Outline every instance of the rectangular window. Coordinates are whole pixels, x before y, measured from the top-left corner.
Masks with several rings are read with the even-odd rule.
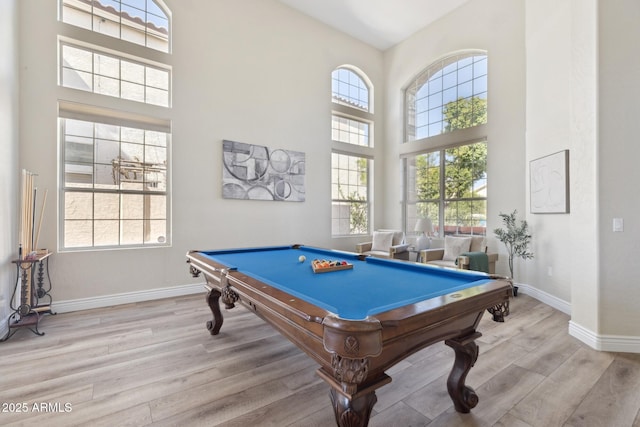
[[[405,220],[407,229],[412,231],[418,218],[429,217],[434,225],[434,231],[440,236],[451,234],[486,234],[487,184],[486,162],[487,150],[487,142],[480,142],[472,144],[459,146],[409,157],[405,160],[406,186]]]
[[[332,140],[367,147],[371,146],[370,141],[369,123],[362,121],[340,116],[334,114],[332,117]]]
[[[148,65],[141,62],[137,62],[62,42],[61,47],[60,76],[62,86],[109,96],[165,107],[169,107],[170,74],[169,70]]]
[[[369,230],[369,170],[371,161],[366,158],[336,153],[332,154],[332,235],[337,236],[343,235],[366,234]]]
[[[167,199],[169,134],[162,131],[69,118],[61,118],[62,189],[60,193],[60,201],[62,222],[61,239],[63,249],[86,249],[102,247],[120,247],[163,246],[169,244],[168,204]]]

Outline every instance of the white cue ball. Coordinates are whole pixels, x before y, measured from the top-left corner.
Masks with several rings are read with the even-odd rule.
[[[300,255],[302,256],[299,256],[298,260],[300,261],[298,262],[303,262],[307,259],[306,258],[304,255]]]

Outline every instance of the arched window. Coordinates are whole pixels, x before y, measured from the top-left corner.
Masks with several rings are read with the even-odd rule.
[[[61,14],[63,22],[161,51],[169,53],[170,29],[170,21],[166,7],[157,0],[61,0]]]
[[[369,95],[370,91],[368,86],[363,79],[354,71],[345,67],[340,67],[332,72],[332,98],[334,102],[341,103],[350,107],[359,109],[365,111],[370,111],[369,106]]]
[[[487,158],[488,144],[483,124],[487,124],[487,53],[478,51],[468,51],[445,57],[437,61],[420,73],[408,86],[405,92],[405,143],[414,145],[416,150],[407,150],[404,159],[405,185],[404,213],[406,230],[413,230],[419,218],[428,217],[435,226],[435,232],[441,237],[447,234],[486,234],[487,187]],[[457,140],[456,130],[475,128]],[[451,133],[445,140],[438,136],[445,133]]]
[[[332,195],[332,236],[339,236],[368,233],[370,226],[370,172],[373,162],[373,115],[371,111],[372,87],[365,75],[354,67],[342,66],[332,71],[332,177],[331,181]]]
[[[446,57],[430,66],[416,77],[407,88],[405,92],[406,123],[405,130],[405,141],[412,141],[434,136],[443,133],[487,123],[487,54],[482,52],[469,52]]]

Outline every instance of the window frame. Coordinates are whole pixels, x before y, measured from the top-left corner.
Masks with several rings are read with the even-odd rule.
[[[417,152],[403,157],[403,166],[404,198],[403,202],[404,212],[403,216],[405,225],[407,232],[412,231],[412,226],[419,217],[418,214],[413,220],[409,218],[410,212],[410,206],[416,206],[419,204],[433,204],[437,205],[437,218],[429,216],[439,237],[443,237],[448,234],[477,234],[486,235],[486,214],[485,221],[484,233],[476,233],[476,229],[483,227],[474,225],[456,225],[456,230],[452,232],[447,231],[447,227],[453,227],[447,224],[446,209],[448,204],[462,202],[467,202],[471,203],[478,202],[484,203],[485,213],[488,206],[488,196],[481,197],[477,196],[448,198],[446,194],[446,176],[447,160],[446,152],[449,150],[469,146],[476,144],[485,144],[488,150],[488,143],[486,138],[482,138],[472,141],[467,141],[426,151]],[[438,198],[417,199],[410,199],[409,194],[416,187],[410,188],[409,181],[409,168],[408,163],[419,156],[428,155],[434,153],[438,153],[439,158],[437,167],[439,176],[438,183]],[[488,176],[486,166],[484,172],[485,188],[486,192],[488,188]],[[417,208],[412,209],[417,213]]]
[[[84,252],[121,249],[143,249],[172,246],[171,150],[173,145],[171,124],[172,98],[171,13],[162,0],[151,0],[166,15],[168,32],[163,46],[137,43],[127,38],[122,39],[107,33],[94,30],[63,20],[63,11],[65,0],[58,0],[59,9],[57,38],[58,54],[57,78],[58,98],[58,181],[58,252]],[[95,188],[93,183],[96,179],[95,164],[91,163],[93,170],[91,188],[66,188],[65,173],[65,139],[63,122],[67,119],[73,119],[119,126],[118,138],[123,138],[122,127],[130,127],[167,133],[160,138],[166,141],[166,147],[146,147],[155,152],[156,160],[166,161],[165,169],[150,170],[151,165],[143,159],[135,159],[130,165],[137,174],[127,183],[131,187],[141,186],[139,189],[124,189],[118,184],[118,188],[106,190]],[[146,100],[126,98],[64,86],[62,77],[64,64],[62,46],[69,46],[91,52],[91,72],[95,65],[94,54],[104,55],[114,59],[112,68],[109,73],[109,77],[118,76],[118,88],[122,86],[123,61],[142,67],[142,73],[145,89],[141,90]],[[65,197],[72,192],[84,192],[94,194],[117,194],[107,206],[118,206],[118,225],[129,218],[136,223],[136,232],[141,231],[133,243],[122,240],[122,233],[118,227],[117,244],[95,245],[94,226],[97,218],[93,213],[93,200],[89,211],[89,199],[85,199],[87,209],[77,217],[90,213],[91,229],[86,229],[87,233],[73,243],[65,241],[65,219]],[[167,87],[166,93],[167,105],[164,105],[164,93],[160,103],[148,102],[147,89],[156,87],[151,83],[155,69],[166,73],[166,77],[160,74],[158,82]],[[109,152],[101,166],[107,188],[120,182],[117,177],[112,185],[108,172],[113,173],[113,153]],[[116,224],[111,224],[107,227],[109,236],[103,243],[116,242]],[[165,188],[160,191],[152,186],[155,178],[165,182]],[[145,178],[139,179],[141,173],[149,173],[151,186],[144,185]],[[132,197],[133,205],[120,205],[122,198]],[[78,157],[78,164],[89,158],[87,146],[86,158]],[[144,234],[147,229],[152,230],[153,239]],[[148,138],[148,132],[142,132],[142,138]],[[114,215],[104,215],[109,222]],[[93,141],[90,145],[94,151],[97,146]],[[75,244],[91,242],[91,246]],[[89,24],[85,14],[84,23]],[[113,3],[121,0],[108,0]],[[164,235],[164,239],[155,240]]]
[[[373,124],[370,120],[362,117],[354,117],[347,114],[336,112],[338,111],[332,111],[332,141],[338,142],[342,144],[347,144],[362,147],[373,147],[373,141],[371,135]],[[336,129],[334,126],[334,119],[340,120],[344,120],[361,125],[365,125],[367,127],[366,132],[361,135],[359,131],[346,131],[342,129]],[[349,137],[347,142],[340,138],[334,138],[336,132],[341,133],[347,133]],[[353,138],[366,140],[366,143],[356,143],[349,141]]]
[[[348,153],[332,151],[331,184],[332,202],[332,236],[335,237],[345,236],[364,235],[368,234],[371,227],[370,221],[371,215],[371,175],[373,159],[353,153]],[[340,170],[345,170],[337,167],[334,163],[334,156],[346,156],[355,159],[357,162],[364,161],[365,165],[364,169],[366,173],[366,191],[365,200],[355,200],[348,198],[334,198],[333,186],[343,184],[340,182],[334,182],[334,173],[340,174]],[[344,220],[343,216],[334,217],[334,210],[336,206],[348,204],[350,213],[349,218],[350,223],[349,234],[338,233],[334,234],[334,222]],[[364,207],[356,210],[362,210],[366,212],[366,228],[360,232],[352,233],[352,211],[354,202],[357,205],[364,205]],[[346,169],[347,173],[358,173],[362,170],[356,170]],[[349,181],[344,185],[350,186]]]
[[[488,106],[489,56],[485,50],[469,49],[459,51],[446,55],[435,61],[420,72],[405,87],[403,100],[404,106],[404,140],[401,146],[400,153],[403,171],[403,199],[402,204],[404,229],[406,233],[413,232],[413,220],[409,216],[411,211],[410,206],[420,203],[438,203],[438,219],[431,218],[436,229],[446,232],[445,215],[445,203],[454,202],[461,200],[445,199],[446,195],[444,191],[445,169],[445,150],[481,142],[485,143],[488,153],[489,145],[487,136],[488,126],[488,113],[486,106]],[[412,123],[415,127],[415,117],[410,114],[407,93],[409,89],[418,87],[417,81],[422,80],[420,87],[424,86],[432,76],[437,75],[446,67],[463,59],[475,56],[484,56],[483,60],[486,60],[487,68],[484,78],[486,78],[485,104],[486,120],[481,123],[462,128],[458,128],[431,136],[410,139],[408,130]],[[418,156],[435,152],[440,152],[440,185],[438,199],[431,199],[423,201],[415,200],[410,200],[409,193],[414,190],[409,188],[409,159]],[[474,200],[483,201],[487,209],[489,200],[488,195],[483,198],[474,198]],[[488,171],[485,165],[485,174],[486,186],[488,189]],[[473,99],[475,94],[468,98]],[[468,201],[465,197],[462,201]],[[416,213],[418,209],[413,209]]]
[[[172,103],[172,70],[170,66],[153,63],[143,58],[135,58],[122,52],[118,54],[99,47],[80,42],[76,40],[65,38],[59,38],[59,66],[58,71],[59,79],[58,83],[61,87],[124,100],[134,102],[165,108],[170,108]],[[140,100],[128,98],[122,96],[123,89],[122,88],[123,83],[136,83],[129,80],[123,79],[121,70],[123,62],[144,67],[144,83],[141,85],[144,92],[144,100]],[[90,72],[70,67],[65,65],[64,47],[67,47],[80,50],[91,54],[92,59],[91,70]],[[95,55],[98,55],[111,58],[118,61],[118,78],[113,78],[96,72],[94,67],[95,61]],[[92,82],[91,88],[87,90],[65,84],[65,70],[68,70],[90,74]],[[96,77],[108,77],[118,82],[118,96],[96,91],[95,86],[95,81]],[[167,74],[167,90],[148,84],[148,70],[164,72]],[[147,94],[150,89],[166,92],[166,105],[161,103],[149,102]]]
[[[354,111],[373,113],[373,97],[372,86],[368,78],[363,72],[355,67],[348,65],[343,65],[335,68],[332,72],[332,84],[331,97],[333,103],[342,105]],[[351,88],[359,93],[357,97],[345,94],[341,96],[341,92],[334,91],[336,83],[339,86],[348,86],[351,93]],[[359,105],[357,101],[362,99],[359,92],[366,89],[367,93],[367,98],[366,105]],[[348,73],[348,82],[335,77],[336,71],[339,75],[342,72]],[[356,83],[351,82],[352,76]]]
[[[331,79],[331,121],[330,125],[331,135],[331,203],[332,209],[331,222],[331,238],[336,238],[363,235],[369,234],[372,228],[373,214],[372,196],[373,192],[374,136],[373,91],[373,85],[364,72],[351,65],[342,65],[332,70]],[[337,168],[334,164],[334,154],[353,157],[366,162],[367,188],[365,201],[358,201],[342,198],[334,198],[333,185],[334,187],[333,176]],[[366,205],[366,230],[352,234],[352,220],[350,211],[350,222],[349,233],[335,233],[334,223],[342,218],[334,216],[334,208],[338,205],[346,203],[361,203]],[[367,88],[367,102],[366,109],[354,102],[349,102],[348,97],[336,95],[334,74],[345,71],[359,80],[358,88],[360,89],[360,83]],[[366,144],[356,144],[338,139],[334,139],[334,119],[342,119],[361,124],[365,124],[368,128],[368,140]],[[357,132],[350,133],[357,134]]]
[[[478,76],[478,78],[484,77],[486,89],[478,94],[485,94],[486,105],[488,105],[488,81],[489,71],[488,67],[489,57],[487,51],[474,49],[460,51],[447,55],[435,61],[420,72],[407,84],[403,92],[403,102],[404,120],[403,139],[404,143],[424,140],[455,131],[445,131],[444,117],[442,121],[442,131],[436,134],[422,137],[418,137],[417,126],[418,115],[426,112],[427,114],[434,109],[439,108],[444,109],[447,104],[440,103],[432,108],[428,108],[423,112],[418,112],[416,106],[417,100],[416,95],[423,87],[427,86],[432,78],[436,77],[447,67],[469,58],[480,56],[485,57],[477,62],[486,61],[487,65],[486,73]],[[456,101],[462,99],[457,96],[460,83],[458,82],[454,87],[456,88]],[[476,96],[472,88],[471,96],[462,98],[463,99],[469,99],[473,100]],[[412,104],[408,99],[411,95],[414,99]],[[472,78],[464,83],[475,80],[472,73]],[[410,135],[410,128],[413,128],[413,136]],[[486,121],[480,125],[488,123],[488,116]],[[432,122],[426,122],[428,126]],[[471,66],[476,63],[472,61]],[[423,81],[419,85],[418,81]]]
[[[109,112],[104,111],[104,115],[97,115],[95,109],[90,113],[81,113],[82,107],[77,105],[72,106],[63,102],[60,107],[59,119],[60,157],[60,169],[59,207],[60,213],[59,230],[60,252],[120,249],[162,247],[171,246],[171,194],[170,190],[171,176],[171,134],[168,124],[155,124],[151,122],[131,121],[125,123],[109,116]],[[66,223],[69,219],[66,214],[66,205],[67,193],[106,194],[118,195],[119,199],[125,196],[164,196],[165,200],[164,218],[145,217],[137,219],[143,221],[143,234],[151,221],[161,220],[165,221],[165,232],[163,241],[153,242],[145,242],[143,237],[142,242],[128,244],[122,243],[123,239],[121,231],[119,237],[119,244],[111,245],[96,245],[94,232],[96,220],[95,213],[92,209],[91,218],[83,218],[92,223],[91,246],[68,246],[66,238]],[[166,134],[165,151],[166,155],[165,174],[165,185],[164,190],[152,190],[146,189],[122,188],[118,182],[118,188],[101,188],[95,186],[95,166],[101,164],[95,160],[95,142],[100,139],[95,136],[95,124],[101,125],[114,126],[121,128],[133,128],[145,131],[161,132]],[[90,165],[92,169],[92,184],[86,187],[76,186],[67,186],[67,156],[65,132],[66,120],[74,120],[91,123],[94,130],[94,135],[92,139],[92,161]],[[123,221],[132,220],[125,217],[123,210],[123,205],[119,204],[118,218],[110,218],[118,221],[120,229]],[[121,145],[123,141],[121,136],[116,142]],[[147,143],[141,143],[143,150],[147,147]]]
[[[124,17],[125,13],[122,10],[123,0],[109,0],[110,3],[120,3],[120,10],[108,11],[109,5],[105,6],[100,3],[104,8],[101,13],[95,14],[95,1],[87,0],[59,0],[58,5],[58,10],[59,20],[64,23],[75,27],[84,29],[104,36],[113,38],[161,52],[170,53],[172,48],[171,44],[172,34],[172,20],[171,11],[162,0],[150,0],[164,15],[164,17],[149,11],[145,1],[145,9],[143,10],[125,2],[124,6],[142,12],[145,16],[145,21],[141,23],[136,21],[136,17],[130,18],[132,15],[126,14],[128,18]],[[167,21],[166,36],[160,37],[166,44],[166,50],[154,47],[153,43],[149,43],[150,35],[154,33],[162,33],[161,28],[157,26],[151,21],[146,18],[149,14]],[[65,7],[67,4],[70,10],[78,10],[80,14],[85,14],[87,19],[91,21],[90,25],[81,25],[74,23],[72,19],[65,14]],[[135,42],[132,38],[123,38],[123,26],[130,31],[140,31],[135,29],[135,27],[144,27],[144,43]],[[117,25],[118,29],[118,36],[113,35],[108,32],[96,30],[95,28],[96,22],[103,23],[108,21]],[[110,19],[108,15],[117,15],[117,20]],[[123,21],[128,21],[131,23],[123,25]],[[158,30],[150,30],[151,25]],[[76,4],[75,8],[72,3]]]

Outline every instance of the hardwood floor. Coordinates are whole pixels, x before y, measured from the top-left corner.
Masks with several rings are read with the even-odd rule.
[[[44,317],[39,328],[47,334],[41,338],[24,329],[0,346],[0,426],[60,426],[335,426],[326,384],[314,374],[318,365],[256,316],[241,307],[225,312],[225,323],[219,336],[210,337],[204,323],[212,317],[203,296],[190,296]],[[567,334],[569,317],[525,295],[520,295],[511,302],[512,313],[503,324],[493,322],[487,314],[481,322],[480,355],[466,382],[479,394],[480,401],[470,414],[456,414],[446,390],[446,379],[453,361],[453,351],[440,342],[406,359],[388,371],[393,381],[377,391],[378,400],[369,425],[376,427],[405,426],[573,426],[640,427],[640,354],[595,352]]]

